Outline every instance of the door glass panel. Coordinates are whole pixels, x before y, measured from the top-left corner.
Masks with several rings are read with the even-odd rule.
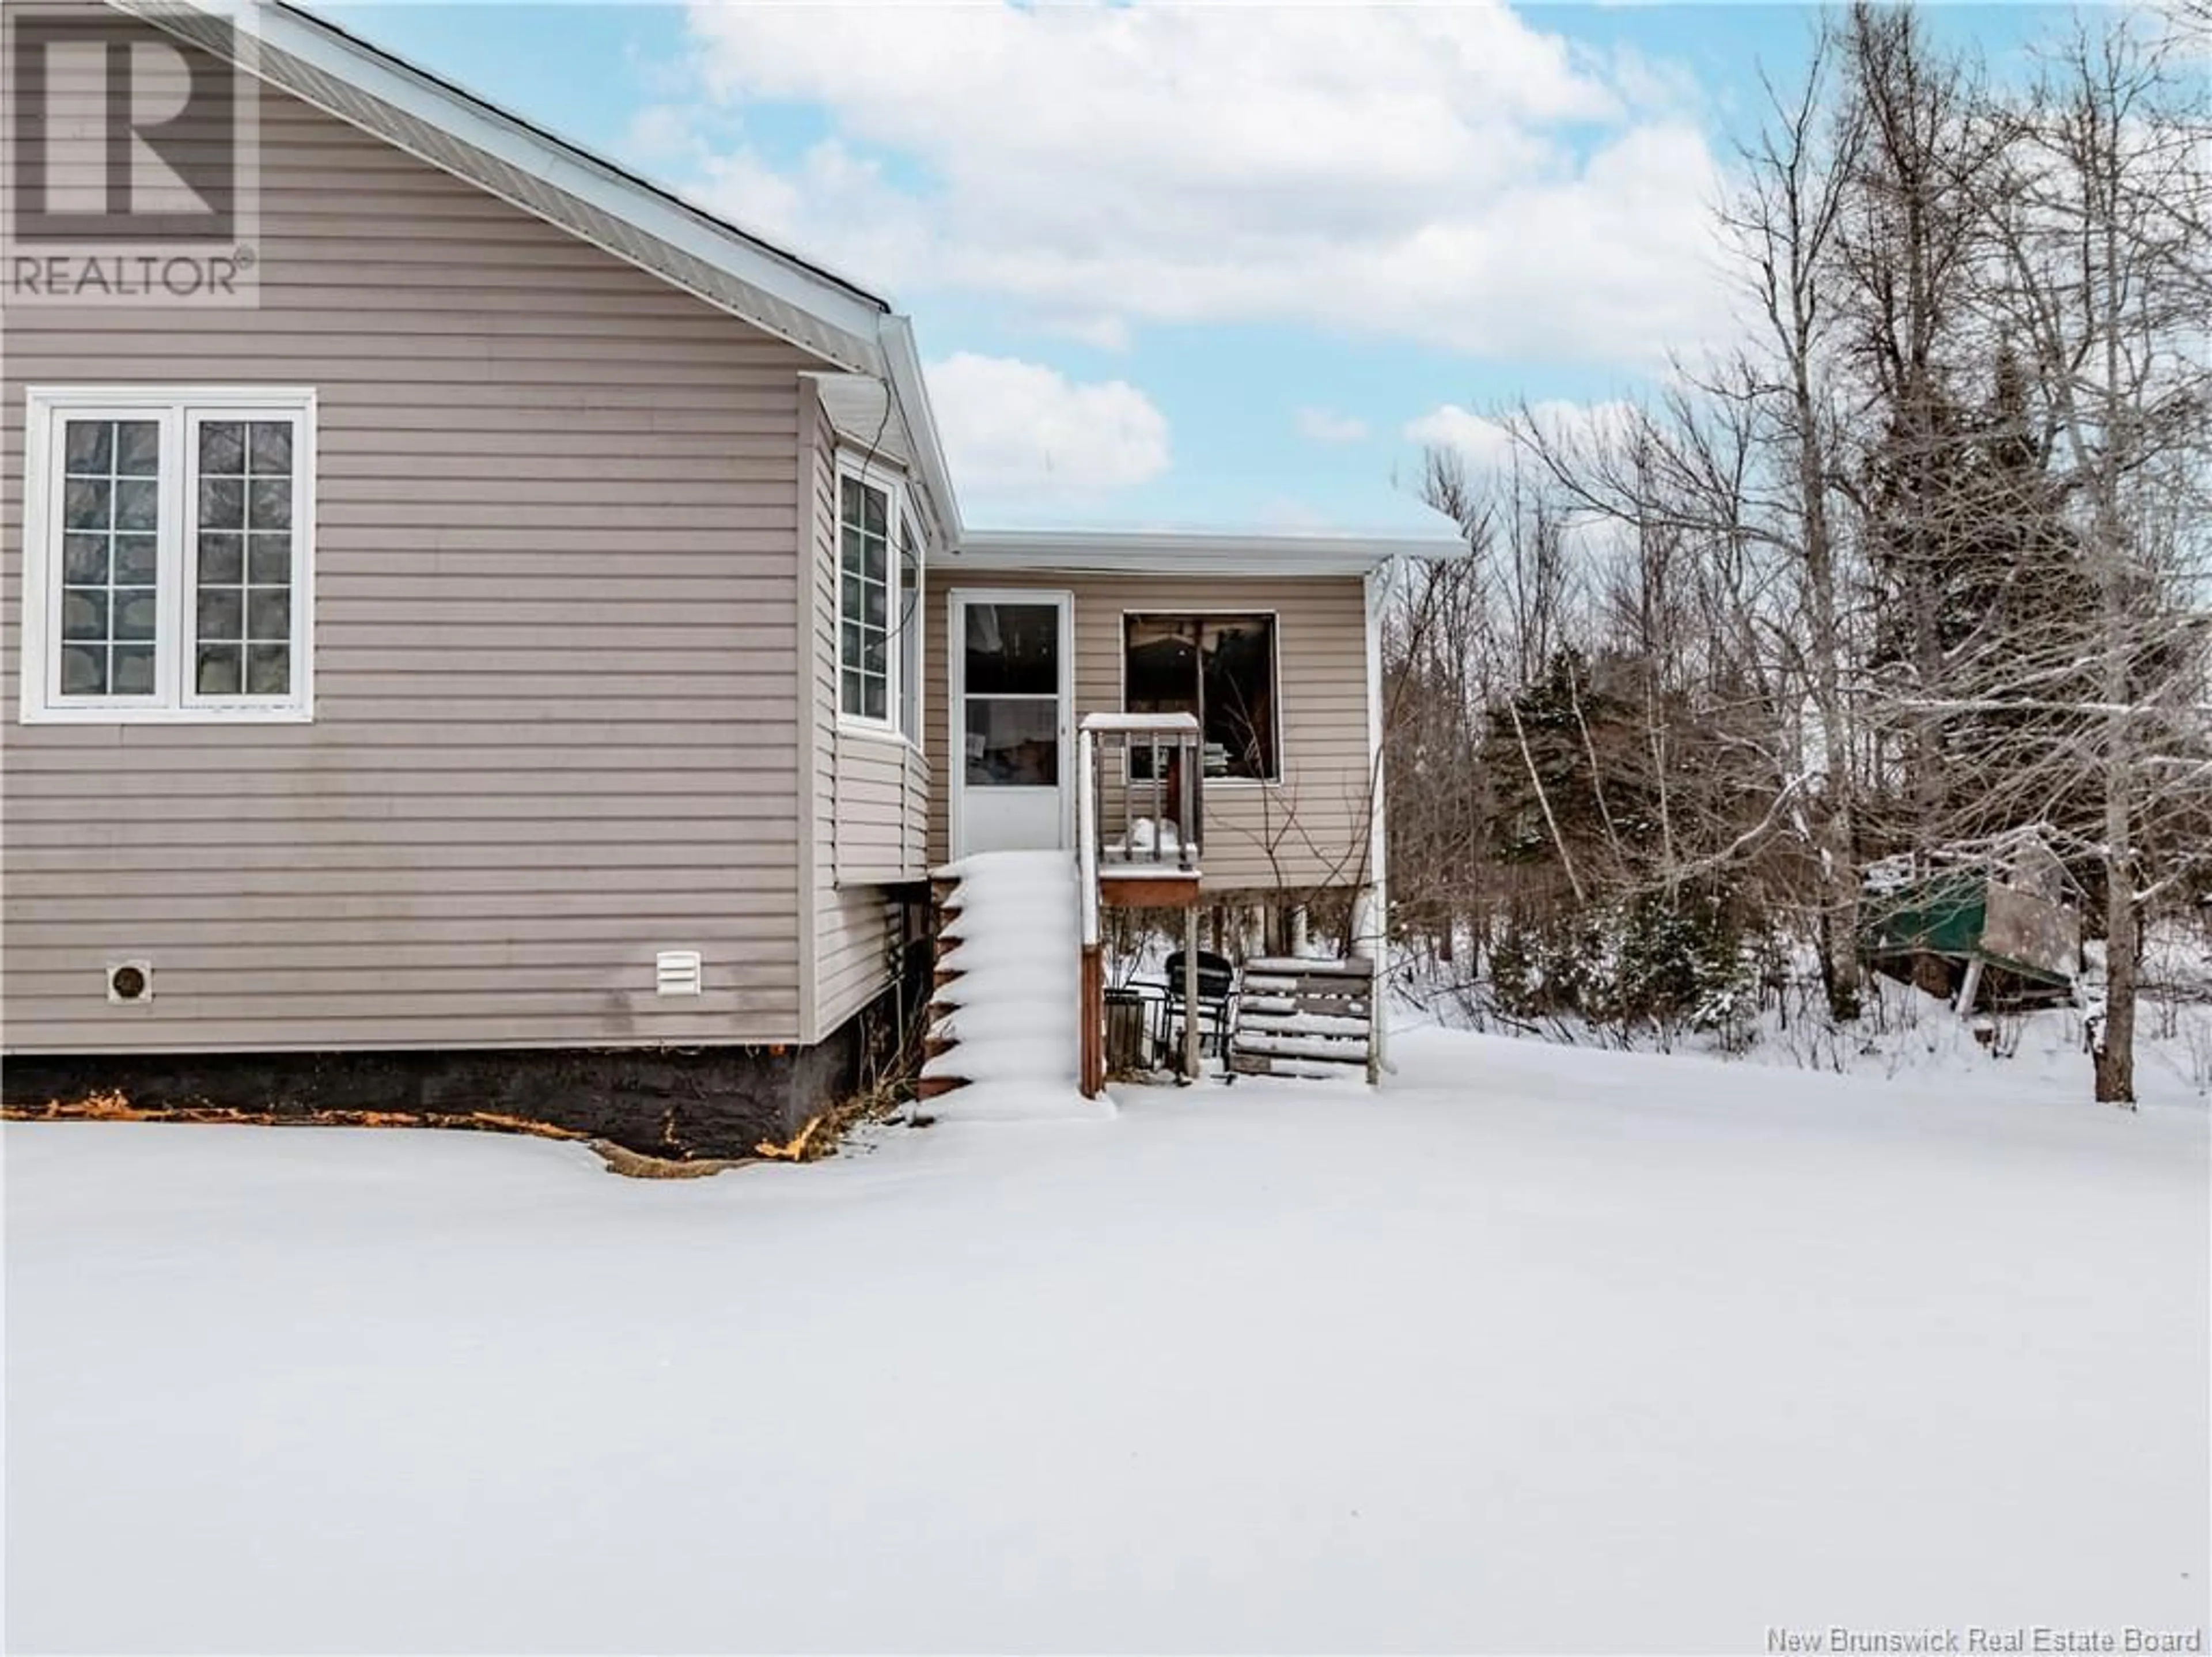
[[[1059,690],[1060,610],[1055,604],[975,604],[965,606],[964,689],[969,695],[1021,694],[1056,697]]]
[[[970,695],[966,698],[965,782],[974,787],[1057,787],[1059,780],[1058,704],[1056,697],[1042,698]]]

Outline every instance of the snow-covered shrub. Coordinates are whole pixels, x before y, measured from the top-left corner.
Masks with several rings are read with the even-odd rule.
[[[1540,924],[1518,919],[1507,923],[1492,946],[1490,980],[1496,1007],[1509,1016],[1522,1020],[1596,1015],[1606,993],[1610,941],[1601,923],[1577,918],[1555,917]]]
[[[1495,1006],[1505,1015],[1522,1020],[1575,1019],[1625,1045],[1639,1032],[1656,1032],[1666,1045],[1686,1030],[1713,1032],[1732,1050],[1744,1045],[1758,1014],[1756,978],[1722,904],[1709,898],[1669,899],[1655,892],[1539,923],[1516,918],[1501,929],[1491,949],[1488,981]]]
[[[1539,968],[1537,944],[1531,930],[1517,923],[1507,923],[1494,941],[1489,955],[1488,973],[1492,996],[1498,1007],[1511,1017],[1527,1019],[1540,1012],[1541,975]]]
[[[1645,894],[1618,911],[1618,930],[1606,1011],[1618,1022],[1650,1025],[1666,1039],[1685,1026],[1712,1029],[1734,1014],[1738,996],[1750,994],[1748,975],[1733,929],[1720,903],[1709,898],[1669,899],[1658,894]]]

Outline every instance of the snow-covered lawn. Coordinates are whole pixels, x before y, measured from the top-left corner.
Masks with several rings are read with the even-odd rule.
[[[1127,1093],[1111,1120],[943,1125],[890,1135],[867,1156],[688,1182],[623,1182],[571,1145],[465,1135],[52,1124],[6,1130],[6,1635],[9,1651],[1381,1650],[1768,1651],[1769,1628],[2192,1627],[2207,1617],[2207,1119],[2201,1109],[2106,1110],[1420,1032],[1401,1042],[1397,1084],[1380,1096],[1296,1082]]]

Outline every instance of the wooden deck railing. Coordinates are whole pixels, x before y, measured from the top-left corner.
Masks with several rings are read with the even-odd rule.
[[[1095,1098],[1105,1085],[1104,1005],[1101,907],[1109,901],[1133,906],[1184,907],[1191,932],[1185,951],[1185,1075],[1195,1075],[1198,1064],[1198,954],[1194,934],[1202,834],[1203,746],[1198,721],[1189,714],[1100,714],[1087,715],[1079,726],[1077,810],[1080,935],[1079,1075],[1083,1093]],[[1120,836],[1110,843],[1102,840],[1102,828],[1115,752],[1119,753]],[[1139,777],[1135,755],[1147,756]]]

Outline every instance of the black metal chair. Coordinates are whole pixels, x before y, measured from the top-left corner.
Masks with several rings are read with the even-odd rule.
[[[1209,1047],[1225,1063],[1237,986],[1237,969],[1232,962],[1219,953],[1201,950],[1197,953],[1197,1010],[1201,1057]],[[1182,1061],[1185,953],[1179,950],[1170,954],[1165,963],[1166,994],[1163,1020],[1163,1041],[1170,1066],[1179,1068]]]

